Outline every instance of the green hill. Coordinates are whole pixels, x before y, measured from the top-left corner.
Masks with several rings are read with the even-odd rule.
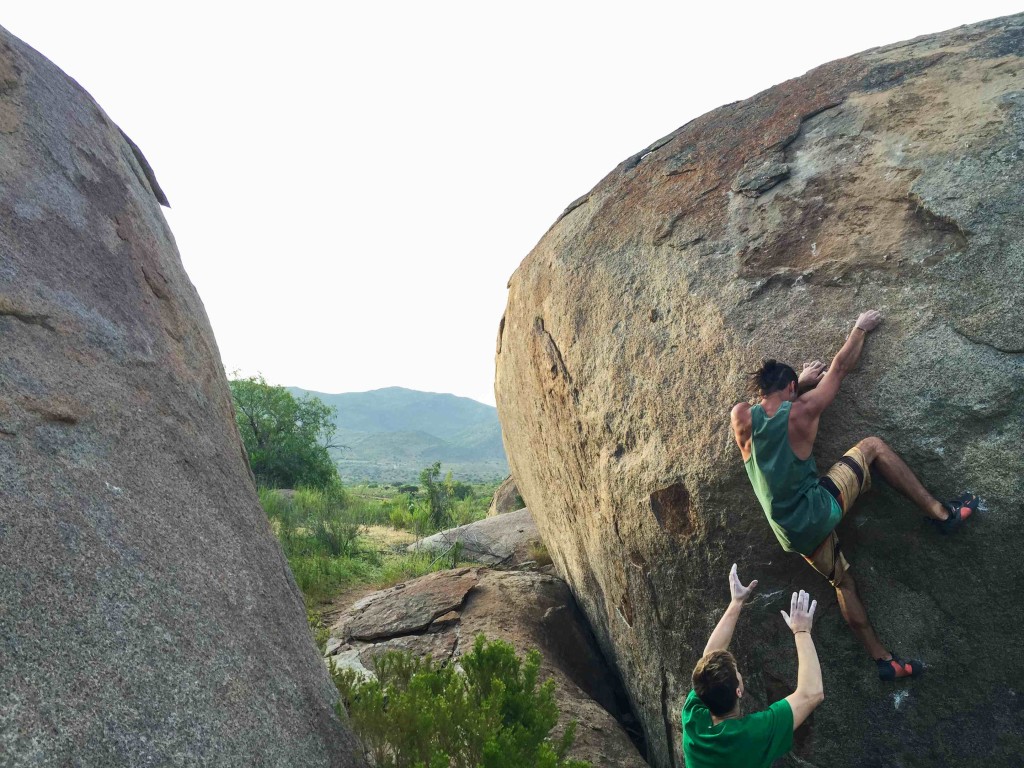
[[[346,481],[415,481],[423,468],[438,460],[458,479],[466,481],[489,481],[503,478],[508,472],[496,409],[468,398],[392,387],[367,392],[330,394],[289,387],[288,391],[297,396],[314,396],[336,409],[337,441],[345,447],[334,452],[340,475]]]

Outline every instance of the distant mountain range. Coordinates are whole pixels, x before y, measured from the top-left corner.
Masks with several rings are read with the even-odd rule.
[[[506,477],[508,470],[496,408],[470,399],[447,394],[423,392],[397,387],[354,393],[329,394],[289,386],[287,390],[296,396],[313,396],[336,408],[336,441],[345,447],[334,452],[342,479],[350,481],[415,481],[422,469],[440,460],[444,471],[451,470],[456,478],[465,481],[489,481]]]

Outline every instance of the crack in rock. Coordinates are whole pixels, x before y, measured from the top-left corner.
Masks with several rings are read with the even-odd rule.
[[[950,328],[956,335],[973,344],[991,349],[1003,355],[1019,355],[1024,354],[1024,348],[1004,348],[992,343],[975,338],[963,331],[951,325]]]
[[[52,316],[45,314],[34,314],[10,308],[0,307],[0,317],[10,317],[24,324],[29,325],[39,326],[51,331],[56,331],[51,322]]]
[[[669,704],[669,686],[666,672],[662,667],[661,676],[661,697],[662,713],[667,743],[667,753],[669,757],[671,768],[676,768],[676,763],[673,734],[671,711]]]

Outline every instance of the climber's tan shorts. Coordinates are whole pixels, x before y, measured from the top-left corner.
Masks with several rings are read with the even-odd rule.
[[[849,568],[849,564],[846,560],[840,548],[837,535],[834,528],[811,556],[804,555],[805,560],[828,580],[833,587],[838,587]]]
[[[844,516],[849,510],[859,495],[870,489],[871,485],[871,477],[869,467],[862,453],[859,448],[853,447],[819,479],[819,483],[838,501]]]
[[[842,511],[842,518],[848,513],[858,496],[870,488],[871,480],[869,467],[861,451],[856,446],[847,452],[818,482],[836,499]],[[810,556],[804,556],[814,569],[823,575],[835,587],[839,586],[850,567],[841,550],[835,528]]]

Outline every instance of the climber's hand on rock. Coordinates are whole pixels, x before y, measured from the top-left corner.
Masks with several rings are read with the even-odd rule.
[[[866,333],[871,331],[882,321],[882,314],[876,310],[867,310],[859,315],[856,323],[856,327],[861,329]]]
[[[820,381],[826,370],[826,364],[818,359],[804,364],[801,372],[798,378],[798,391],[803,392],[814,388]]]
[[[742,585],[738,576],[737,565],[734,563],[730,569],[729,578],[730,589],[732,601],[741,604],[746,600],[756,587],[758,583],[756,579],[752,580],[746,587]]]
[[[816,599],[811,603],[809,594],[800,589],[799,593],[793,592],[791,600],[791,609],[789,615],[784,611],[780,611],[789,628],[795,633],[802,631],[810,632],[813,624],[813,618],[817,603]]]

